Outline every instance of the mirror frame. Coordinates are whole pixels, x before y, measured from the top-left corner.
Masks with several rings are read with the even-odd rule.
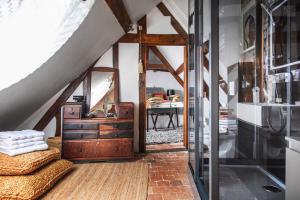
[[[91,105],[91,82],[92,72],[113,72],[114,74],[114,102],[115,104],[119,104],[119,69],[115,68],[105,67],[94,67],[89,73],[83,82],[83,88],[84,96],[86,96],[87,102],[87,111],[85,112],[89,112],[91,108],[90,103]]]

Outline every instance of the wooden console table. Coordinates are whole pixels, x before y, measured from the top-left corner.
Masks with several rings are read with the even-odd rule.
[[[171,124],[175,130],[175,126],[173,122],[173,117],[175,114],[176,118],[176,124],[178,128],[179,126],[178,108],[183,108],[183,103],[181,102],[164,102],[166,103],[156,104],[152,105],[147,108],[147,131],[149,131],[149,117],[150,115],[153,123],[153,128],[157,131],[156,125],[158,118],[158,116],[163,115],[168,115],[169,117],[169,122],[167,128],[171,128],[170,127]],[[155,119],[154,117],[155,114]]]

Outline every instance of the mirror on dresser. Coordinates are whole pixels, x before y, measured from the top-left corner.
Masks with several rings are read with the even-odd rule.
[[[91,117],[104,117],[107,110],[111,109],[111,105],[118,104],[119,100],[119,76],[118,69],[112,68],[100,67],[96,67],[91,71],[90,80],[90,88],[87,95],[87,111],[90,111],[86,114]]]
[[[81,113],[82,117],[95,118],[95,117],[99,118],[106,117],[107,111],[110,110],[113,105],[117,105],[119,102],[119,70],[115,68],[101,67],[95,67],[88,73],[82,82],[74,92],[67,102],[69,104],[78,104],[78,103],[82,105],[82,111]]]

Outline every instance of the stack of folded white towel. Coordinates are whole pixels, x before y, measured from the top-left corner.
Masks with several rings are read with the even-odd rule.
[[[29,153],[35,151],[44,150],[48,149],[48,145],[44,142],[44,132],[32,130],[23,130],[21,131],[12,131],[0,132],[0,153],[2,153],[6,154],[10,156],[15,156],[20,154]]]

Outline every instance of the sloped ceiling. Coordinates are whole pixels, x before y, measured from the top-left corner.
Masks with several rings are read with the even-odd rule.
[[[24,79],[4,90],[0,91],[0,130],[13,130],[28,117],[71,81],[88,68],[88,66],[92,63],[119,39],[124,33],[110,9],[107,5],[104,0],[97,0],[94,5],[89,14],[78,29],[60,50],[38,69]],[[125,5],[133,22],[135,22],[144,15],[146,14],[158,4],[161,0],[124,0]]]

